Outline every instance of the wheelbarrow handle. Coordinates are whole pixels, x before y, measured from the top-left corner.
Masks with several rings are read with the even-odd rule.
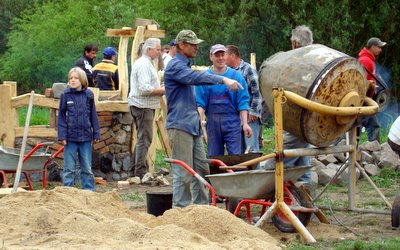
[[[201,176],[193,169],[185,163],[183,161],[170,158],[164,158],[164,162],[170,163],[172,164],[176,164],[182,167],[201,183],[207,187],[210,191],[212,196],[212,205],[215,206],[216,206],[216,196],[214,188]]]
[[[174,159],[170,158],[164,158],[164,162],[169,163],[173,163]]]
[[[39,143],[42,144],[44,146],[50,146],[54,144],[54,142],[48,141],[47,142],[43,142]]]

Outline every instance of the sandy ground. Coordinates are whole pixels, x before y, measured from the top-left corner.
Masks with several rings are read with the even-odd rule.
[[[293,242],[303,242],[302,237],[297,233],[282,233],[270,222],[264,224],[261,228],[245,223],[243,210],[239,219],[225,210],[224,204],[219,203],[217,208],[210,206],[193,206],[183,209],[172,209],[165,212],[163,216],[156,217],[146,213],[146,200],[122,200],[121,196],[132,194],[145,197],[146,191],[172,191],[170,186],[158,187],[152,187],[144,185],[133,185],[128,189],[120,190],[116,189],[116,183],[109,183],[105,185],[97,185],[96,192],[84,191],[74,188],[57,187],[51,190],[18,193],[7,195],[0,199],[0,236],[2,249],[278,249]],[[331,245],[339,241],[353,239],[374,240],[400,236],[400,230],[392,230],[390,215],[341,212],[325,212],[331,224],[321,223],[314,215],[307,228],[317,242],[323,242]],[[370,194],[359,192],[356,196],[366,197]],[[329,195],[334,201],[340,197]],[[257,216],[257,209],[251,213]]]
[[[165,212],[163,216],[155,217],[142,211],[131,211],[121,199],[117,192],[112,191],[103,193],[84,191],[73,188],[56,187],[55,189],[48,191],[25,192],[10,194],[0,199],[0,236],[3,249],[279,249],[278,241],[262,230],[250,225],[235,217],[226,210],[210,206],[192,206],[182,209],[172,209]]]

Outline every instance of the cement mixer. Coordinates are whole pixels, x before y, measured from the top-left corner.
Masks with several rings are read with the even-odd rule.
[[[276,53],[265,61],[260,68],[260,87],[262,95],[271,113],[274,111],[272,91],[273,88],[284,88],[312,101],[318,103],[333,107],[356,107],[363,106],[368,87],[365,70],[358,60],[343,53],[319,44],[315,44],[285,52]],[[330,145],[342,137],[343,134],[353,127],[358,115],[348,116],[339,116],[323,114],[307,110],[289,101],[283,105],[283,128],[287,131],[292,133],[301,139],[314,145],[322,147]]]

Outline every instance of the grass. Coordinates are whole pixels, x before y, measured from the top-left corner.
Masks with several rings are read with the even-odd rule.
[[[134,201],[141,202],[145,201],[145,196],[138,193],[125,193],[120,195],[123,201]]]
[[[30,122],[30,126],[37,125],[49,125],[49,108],[33,107]],[[18,114],[19,126],[25,126],[26,119],[28,108],[29,107],[22,107],[17,109]]]
[[[287,245],[287,250],[306,250],[323,249],[346,250],[373,250],[377,249],[388,250],[395,250],[399,249],[400,241],[400,237],[387,238],[389,239],[368,241],[356,240],[346,240],[334,242],[329,242],[322,239],[318,239],[318,242],[311,245],[305,245],[299,241],[294,242]]]
[[[379,175],[373,176],[371,178],[374,182],[379,188],[387,188],[400,185],[400,171],[398,171],[392,168],[383,168]]]

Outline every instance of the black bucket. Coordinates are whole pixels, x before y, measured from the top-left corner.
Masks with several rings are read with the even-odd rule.
[[[162,215],[165,211],[172,208],[172,192],[146,192],[147,212],[148,213],[153,215],[156,216]]]

